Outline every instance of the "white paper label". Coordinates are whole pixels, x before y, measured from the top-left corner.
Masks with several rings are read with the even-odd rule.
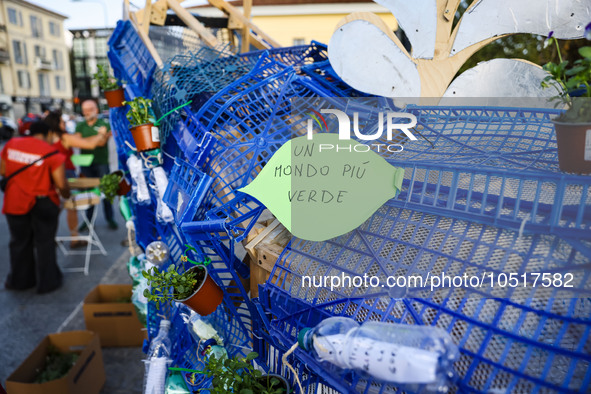
[[[586,131],[586,137],[585,144],[584,159],[586,161],[591,161],[591,129],[590,129]]]
[[[159,136],[159,132],[158,127],[154,126],[153,125],[151,129],[152,137],[152,141],[155,142],[160,142]]]

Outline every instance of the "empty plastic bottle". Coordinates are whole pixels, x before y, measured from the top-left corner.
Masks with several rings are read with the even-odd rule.
[[[223,338],[222,338],[214,327],[209,322],[209,318],[200,316],[200,315],[193,311],[192,312],[188,320],[189,331],[194,337],[197,342],[204,340],[215,339],[218,345],[223,346],[224,344]]]
[[[169,337],[169,330],[172,322],[165,320],[161,320],[159,330],[157,335],[152,341],[149,348],[148,353],[149,358],[146,363],[146,375],[144,389],[144,394],[164,394],[165,388],[165,383],[167,375],[167,369],[168,365],[171,361],[170,359],[172,343]]]
[[[340,368],[358,370],[381,381],[402,384],[424,384],[433,385],[433,390],[440,391],[449,377],[453,376],[452,362],[458,358],[458,349],[447,332],[439,328],[427,326],[415,326],[377,322],[367,322],[360,326],[354,319],[342,317],[333,317],[324,320],[314,328],[303,328],[298,335],[299,346],[312,353],[318,361],[330,363]]]
[[[148,355],[150,358],[157,357],[170,357],[172,344],[169,335],[169,331],[172,323],[168,320],[164,319],[160,321],[159,330],[157,335],[152,341],[149,348]]]

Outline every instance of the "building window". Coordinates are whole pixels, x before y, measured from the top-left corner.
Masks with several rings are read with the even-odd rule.
[[[86,56],[86,40],[84,39],[74,39],[73,43],[73,47],[74,57],[81,58],[87,57]]]
[[[55,48],[52,52],[53,61],[54,69],[58,70],[62,70],[64,68],[63,61],[62,52],[56,49]]]
[[[39,46],[40,45],[35,45],[34,48],[35,53],[35,57],[42,58],[40,59],[44,59],[46,58],[46,54],[45,47]]]
[[[105,37],[106,38],[100,37],[102,38],[95,38],[94,42],[95,46],[95,53],[96,57],[101,57],[105,56],[106,57],[108,49],[107,44],[107,38]]]
[[[60,35],[60,33],[59,24],[52,21],[49,22],[49,27],[50,35],[57,37],[61,36]]]
[[[55,76],[55,81],[56,89],[59,91],[64,91],[65,89],[65,78],[62,76]]]
[[[19,70],[17,71],[18,81],[19,87],[25,89],[30,89],[30,77],[28,71],[23,70]]]
[[[47,75],[44,73],[38,73],[38,77],[39,87],[40,96],[50,96],[50,89]]]
[[[42,30],[42,26],[41,19],[33,15],[30,16],[31,29],[33,37],[39,38],[43,37]]]
[[[2,73],[0,73],[0,93],[5,93],[3,84]]]
[[[86,76],[85,62],[81,59],[75,59],[74,62],[75,75],[83,77]]]
[[[10,23],[19,26],[23,26],[22,15],[22,13],[12,8],[8,8],[8,18]]]
[[[18,64],[27,65],[28,63],[27,53],[26,48],[26,44],[21,42],[17,40],[13,40],[13,51],[15,63]]]
[[[303,38],[294,38],[293,41],[293,45],[296,46],[301,45],[305,45],[305,39]]]

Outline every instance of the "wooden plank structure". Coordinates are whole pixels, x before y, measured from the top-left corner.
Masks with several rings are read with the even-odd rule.
[[[150,0],[146,0],[144,8],[134,12],[129,12],[129,0],[125,0],[124,20],[130,18],[159,67],[163,66],[162,61],[148,37],[149,28],[151,24],[161,26],[165,25],[166,15],[169,9],[173,10],[178,17],[191,29],[195,32],[204,43],[211,47],[215,47],[220,44],[219,40],[199,21],[181,5],[183,0],[158,0],[154,3]],[[224,12],[228,17],[228,30],[240,30],[242,34],[241,52],[249,51],[251,43],[258,49],[267,49],[281,46],[276,41],[250,21],[252,0],[244,0],[244,13],[224,0],[209,0],[210,4]]]
[[[258,285],[266,282],[269,278],[276,262],[291,238],[290,232],[266,209],[243,242],[244,247],[248,253],[250,268],[250,293],[252,298],[258,297]]]

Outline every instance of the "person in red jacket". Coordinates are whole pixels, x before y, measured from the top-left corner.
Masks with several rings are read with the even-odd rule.
[[[46,293],[58,289],[62,283],[62,274],[57,264],[55,237],[57,232],[60,201],[56,188],[64,198],[69,198],[70,193],[65,174],[65,158],[61,153],[56,153],[35,163],[9,180],[5,192],[2,212],[6,215],[10,233],[9,251],[10,255],[10,271],[6,279],[5,288],[11,290],[21,290],[36,287],[38,293]],[[30,126],[30,136],[14,138],[7,142],[0,154],[0,175],[8,176],[38,159],[57,150],[49,143],[53,138],[47,124],[39,120]]]

